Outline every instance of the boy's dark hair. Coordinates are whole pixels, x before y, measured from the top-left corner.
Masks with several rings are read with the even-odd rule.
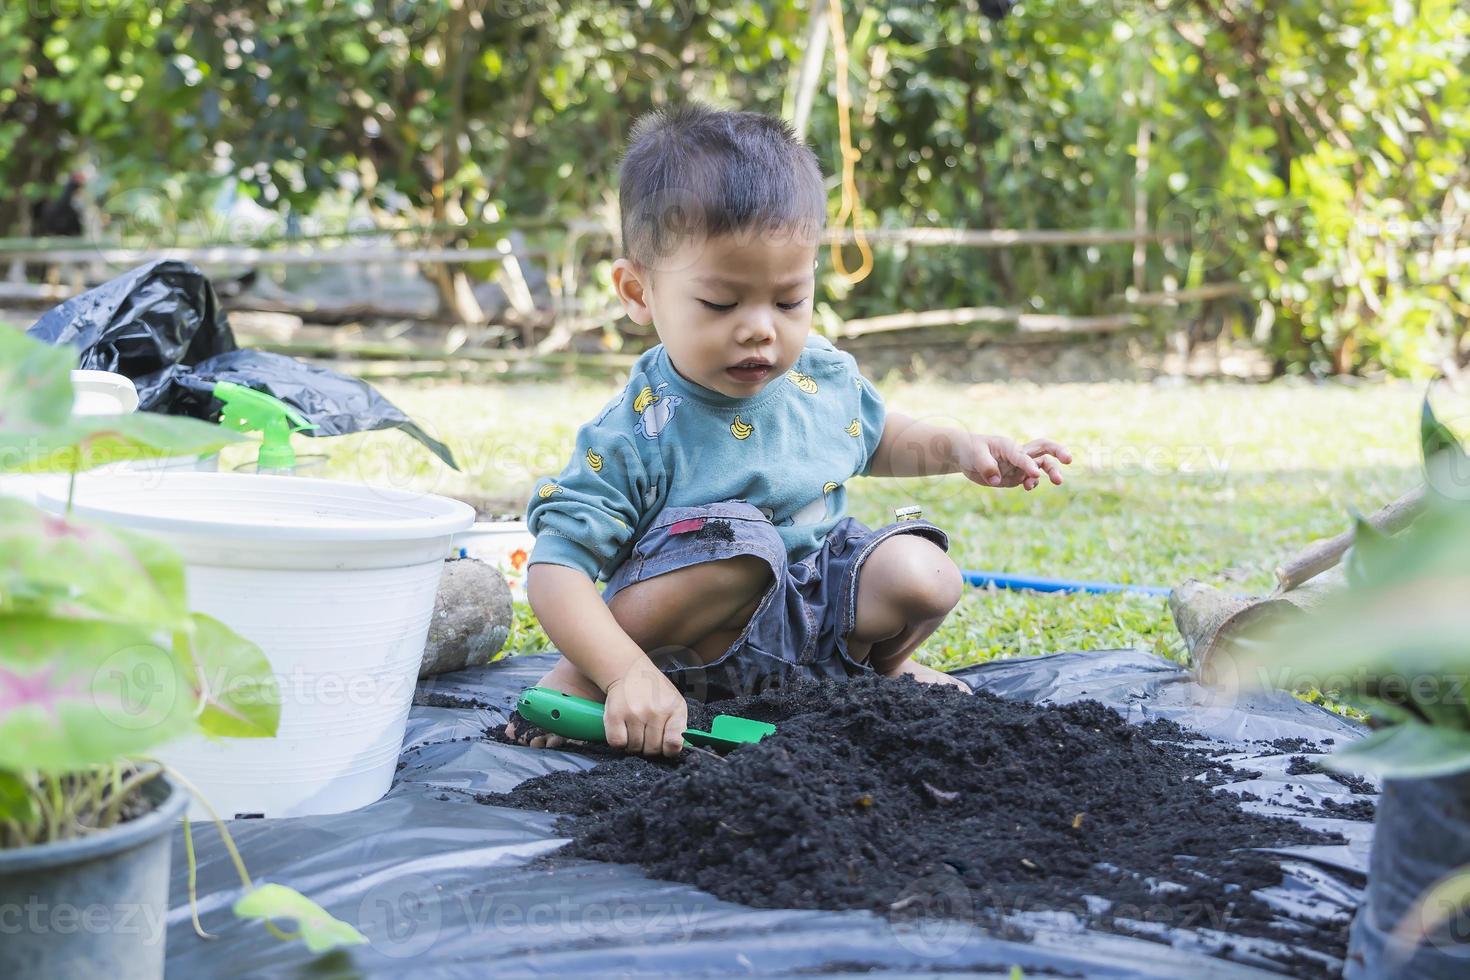
[[[651,270],[685,240],[737,233],[778,235],[816,242],[826,221],[826,193],[817,157],[784,120],[760,113],[716,110],[697,102],[645,114],[635,123],[620,171],[620,209],[624,253],[636,263]]]

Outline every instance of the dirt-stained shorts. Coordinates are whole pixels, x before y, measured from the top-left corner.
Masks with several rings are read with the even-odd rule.
[[[753,694],[795,677],[839,678],[872,671],[871,667],[850,657],[846,641],[855,624],[859,570],[877,545],[897,534],[918,534],[948,551],[946,532],[922,518],[892,523],[872,530],[850,516],[836,523],[817,552],[794,564],[788,564],[784,544],[772,523],[754,506],[742,500],[729,500],[701,506],[665,508],[609,580],[602,597],[607,603],[626,586],[691,565],[743,555],[755,555],[768,562],[774,578],[740,637],[720,657],[702,666],[690,651],[649,651],[651,657],[683,692],[703,701]]]

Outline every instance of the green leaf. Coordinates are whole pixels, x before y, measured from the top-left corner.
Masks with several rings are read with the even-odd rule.
[[[70,371],[75,363],[75,353],[69,348],[53,347],[28,337],[19,331],[0,325],[0,430],[49,427],[64,424],[70,416],[73,399]]]
[[[338,947],[365,944],[369,940],[353,926],[332,916],[317,904],[295,890],[277,883],[265,883],[254,888],[236,901],[233,910],[236,916],[245,919],[294,919],[298,926],[300,937],[312,953],[322,953]]]
[[[1424,433],[1424,482],[1429,490],[1429,508],[1468,510],[1470,506],[1470,458],[1449,430],[1434,422],[1438,429]],[[1433,418],[1427,400],[1423,407],[1426,414],[1426,430]]]
[[[54,774],[109,762],[150,749],[191,728],[194,711],[190,687],[171,651],[155,644],[149,632],[137,626],[91,621],[55,619],[34,615],[0,616],[0,769],[33,769]]]
[[[1421,721],[1423,717],[1423,713],[1391,700],[1383,700],[1361,692],[1338,692],[1342,703],[1384,724]]]
[[[17,773],[0,769],[0,819],[10,820],[25,825],[33,823],[40,815],[28,785]]]
[[[1433,457],[1441,452],[1450,451],[1464,455],[1463,447],[1455,436],[1436,416],[1433,410],[1428,392],[1427,391],[1422,404],[1420,434],[1423,459],[1426,463]]]
[[[203,706],[198,721],[201,730],[214,736],[240,738],[271,737],[277,733],[280,711],[280,692],[268,660],[258,646],[237,634],[224,624],[204,614],[193,613],[193,631],[177,634],[174,648],[184,659],[184,670],[191,677],[195,702]]]
[[[165,629],[182,628],[189,625],[182,562],[170,548],[155,539],[106,526],[50,515],[18,499],[0,497],[0,610],[39,612],[84,616]]]
[[[1408,679],[1420,674],[1454,677],[1470,672],[1470,614],[1464,599],[1470,592],[1470,575],[1460,574],[1403,583],[1369,594],[1349,592],[1321,604],[1311,615],[1268,624],[1267,631],[1232,652],[1232,660],[1243,682],[1262,687],[1306,686],[1324,690],[1346,690],[1345,683],[1387,675]]]
[[[1348,581],[1355,587],[1363,587],[1381,579],[1381,571],[1392,564],[1395,554],[1393,538],[1383,533],[1366,520],[1361,514],[1354,512],[1354,537],[1346,568]]]
[[[1323,761],[1332,768],[1373,774],[1381,777],[1407,779],[1435,777],[1470,771],[1470,732],[1412,722],[1406,722],[1377,731],[1338,750]]]
[[[1463,509],[1470,505],[1470,458],[1451,430],[1438,420],[1431,406],[1429,397],[1426,392],[1421,415],[1421,443],[1423,454],[1423,467],[1431,503]]]
[[[54,429],[0,432],[0,471],[37,473],[82,471],[103,465],[121,462],[207,454],[244,439],[243,435],[197,419],[142,412],[125,415],[77,417]]]

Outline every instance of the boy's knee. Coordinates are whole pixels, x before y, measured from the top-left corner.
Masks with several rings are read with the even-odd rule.
[[[884,591],[894,605],[900,608],[910,621],[940,618],[952,611],[962,597],[965,583],[962,573],[941,547],[925,538],[907,534],[893,537],[879,545],[869,559],[869,566],[883,553],[879,568],[884,580]]]
[[[729,558],[714,560],[691,568],[709,568],[709,586],[714,589],[728,589],[735,592],[746,593],[763,590],[773,579],[771,567],[765,559],[755,555],[737,555]]]
[[[687,580],[687,609],[692,616],[701,620],[700,611],[710,610],[715,618],[713,628],[722,630],[743,628],[774,579],[771,567],[764,559],[753,555],[739,555],[703,563],[685,570],[695,572]]]
[[[737,555],[692,565],[627,586],[610,602],[610,609],[621,627],[638,642],[694,642],[709,630],[742,628],[774,580],[771,566],[764,559],[753,555]]]

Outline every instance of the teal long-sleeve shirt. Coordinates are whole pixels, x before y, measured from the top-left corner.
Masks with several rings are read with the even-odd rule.
[[[786,545],[788,561],[797,562],[813,553],[846,511],[846,482],[853,476],[867,474],[884,427],[885,406],[871,383],[860,374],[854,358],[813,333],[793,367],[753,396],[738,399],[685,380],[672,365],[662,343],[643,353],[632,368],[627,385],[590,421],[579,427],[571,460],[559,476],[539,480],[527,506],[527,526],[536,539],[528,564],[551,563],[580,569],[595,581],[609,579],[665,507],[695,506],[742,498],[767,514]]]

